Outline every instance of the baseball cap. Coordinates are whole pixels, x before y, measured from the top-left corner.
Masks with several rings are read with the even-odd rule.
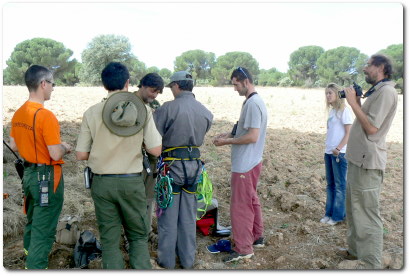
[[[170,79],[170,83],[166,86],[169,87],[170,87],[170,84],[177,81],[185,81],[183,80],[193,81],[192,75],[189,72],[185,71],[178,71],[172,75]]]

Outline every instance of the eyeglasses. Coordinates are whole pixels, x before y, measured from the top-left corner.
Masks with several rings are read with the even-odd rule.
[[[46,82],[51,84],[53,88],[54,87],[57,85],[55,83],[48,80],[45,80]]]
[[[242,68],[243,67],[238,67],[237,70],[241,71],[248,80],[249,78],[245,72]]]

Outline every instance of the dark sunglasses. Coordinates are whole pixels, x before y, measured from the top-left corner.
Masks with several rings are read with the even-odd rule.
[[[243,67],[238,67],[237,70],[241,71],[248,80],[249,78],[245,72],[242,68]]]
[[[54,87],[57,85],[55,83],[48,80],[44,80],[47,82],[51,84],[53,88]]]

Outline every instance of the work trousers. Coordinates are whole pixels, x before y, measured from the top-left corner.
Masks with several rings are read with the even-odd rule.
[[[263,224],[261,207],[257,192],[257,187],[258,181],[262,167],[262,163],[260,163],[246,173],[240,173],[232,172],[231,181],[231,201],[230,210],[232,231],[235,244],[234,250],[240,254],[248,254],[253,253],[253,243],[263,235]]]
[[[26,264],[25,265],[27,269],[43,269],[48,268],[48,255],[55,239],[56,228],[63,204],[64,196],[64,181],[62,175],[58,187],[54,193],[54,170],[53,166],[42,166],[40,167],[29,167],[24,169],[23,186],[25,201],[25,206],[27,218],[27,222],[24,231],[24,236],[23,241],[25,253],[27,254]],[[49,193],[48,197],[49,205],[46,207],[40,207],[39,178],[39,174],[41,178],[44,174],[49,181],[48,189]]]
[[[123,226],[129,245],[129,263],[131,268],[138,269],[151,269],[150,257],[148,249],[148,227],[146,215],[146,201],[144,184],[141,176],[129,177],[111,177],[94,175],[91,190],[91,194],[94,201],[96,216],[100,234],[102,249],[102,260],[104,269],[122,269],[125,267],[122,253],[120,249],[120,244],[122,229]]]
[[[157,172],[156,166],[157,162],[156,160],[158,159],[152,160],[150,158],[150,165],[151,171],[153,174],[149,175],[147,174],[145,168],[143,171],[143,176],[145,187],[147,206],[147,221],[149,228],[149,232],[153,231],[152,226],[153,211],[154,209],[155,195],[154,191],[156,182],[156,178],[152,175]]]
[[[158,218],[158,264],[163,267],[172,269],[175,268],[176,260],[176,255],[178,256],[182,267],[186,269],[190,269],[194,266],[196,247],[196,221],[197,201],[195,193],[190,193],[183,190],[178,194],[174,194],[172,206],[166,208],[162,214]]]
[[[360,260],[365,261],[365,268],[370,269],[382,269],[383,233],[383,226],[379,208],[379,200],[382,182],[383,182],[383,170],[367,169],[361,168],[350,162],[348,164],[347,183],[346,206],[346,215],[348,226],[347,240],[349,253],[355,256]]]

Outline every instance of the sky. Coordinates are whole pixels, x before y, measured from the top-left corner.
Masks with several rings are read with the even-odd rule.
[[[282,72],[287,72],[290,54],[301,47],[315,45],[327,50],[341,46],[354,47],[369,56],[390,45],[404,43],[404,8],[401,3],[393,2],[376,3],[368,2],[307,2],[301,1],[289,3],[279,2],[247,2],[235,1],[213,2],[183,1],[139,2],[121,3],[88,1],[84,3],[49,1],[20,3],[16,1],[10,1],[2,6],[2,64],[5,69],[6,63],[17,44],[36,37],[49,38],[63,43],[65,47],[73,51],[73,57],[81,62],[81,53],[95,37],[105,34],[121,35],[128,38],[132,46],[132,53],[148,67],[168,68],[173,71],[174,59],[185,51],[198,49],[208,52],[213,52],[217,57],[233,51],[248,52],[257,60],[261,69],[275,68]]]

